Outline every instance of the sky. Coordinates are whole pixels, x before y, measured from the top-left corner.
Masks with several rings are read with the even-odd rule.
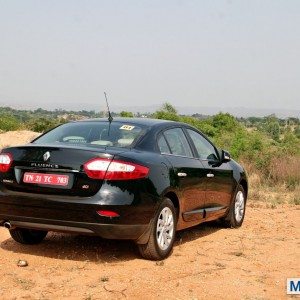
[[[252,109],[279,109],[300,110],[300,0],[228,0],[224,1],[208,0],[158,0],[106,0],[42,0],[0,0],[0,104],[20,108],[48,108],[87,109],[104,108],[103,91],[107,92],[111,108],[158,105],[167,101],[177,107],[242,107]]]

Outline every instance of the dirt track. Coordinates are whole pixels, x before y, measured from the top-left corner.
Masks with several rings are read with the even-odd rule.
[[[6,147],[10,146],[19,145],[25,144],[29,142],[41,134],[31,131],[25,130],[21,130],[23,131],[12,131],[8,132],[0,133],[0,149]]]
[[[0,228],[0,299],[54,299],[58,298],[87,299],[137,298],[152,299],[162,296],[167,299],[286,299],[286,277],[300,277],[300,225],[300,206],[280,206],[274,209],[259,207],[248,207],[244,226],[237,230],[220,228],[215,222],[178,233],[175,247],[172,256],[161,262],[146,261],[139,257],[133,243],[125,241],[108,241],[97,238],[53,233],[48,235],[43,244],[32,246],[21,246],[14,242],[6,229]],[[18,259],[25,259],[29,262],[29,267],[19,268],[17,264]]]

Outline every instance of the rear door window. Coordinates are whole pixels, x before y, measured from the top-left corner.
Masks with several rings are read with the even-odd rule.
[[[189,157],[193,157],[191,149],[189,144],[182,129],[180,128],[174,128],[167,130],[163,133],[169,146],[172,154],[176,155]]]
[[[169,147],[166,141],[164,136],[162,135],[161,134],[158,140],[158,145],[159,149],[162,154],[171,154]]]

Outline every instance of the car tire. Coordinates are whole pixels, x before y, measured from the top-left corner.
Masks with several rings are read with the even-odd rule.
[[[233,200],[230,206],[229,212],[228,213],[226,217],[222,219],[222,222],[225,227],[230,228],[237,228],[241,226],[244,220],[245,215],[246,203],[246,194],[242,186],[240,185],[239,185],[236,192]]]
[[[48,232],[46,231],[37,230],[31,229],[18,228],[14,228],[9,231],[12,238],[17,242],[23,244],[37,244],[41,242],[46,236]]]
[[[140,253],[142,257],[151,260],[161,260],[167,257],[172,251],[175,238],[177,219],[176,211],[173,204],[171,200],[167,198],[164,198],[155,216],[154,221],[151,227],[149,241],[145,244],[139,244],[138,247]]]

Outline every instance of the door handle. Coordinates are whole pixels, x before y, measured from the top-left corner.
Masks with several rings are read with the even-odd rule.
[[[177,172],[178,177],[186,177],[187,175],[187,174],[183,172],[179,172],[178,174]]]
[[[213,178],[214,176],[214,174],[210,173],[208,173],[207,176],[209,178]]]

